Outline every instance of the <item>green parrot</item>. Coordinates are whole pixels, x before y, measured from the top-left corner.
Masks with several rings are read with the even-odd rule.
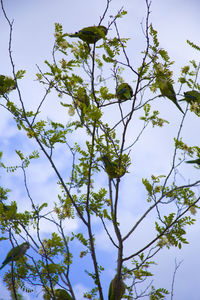
[[[81,122],[83,125],[84,121],[85,114],[87,111],[87,109],[90,105],[90,100],[88,96],[85,88],[81,87],[79,87],[76,94],[75,95],[74,99],[76,107],[78,107],[80,109],[81,113],[80,120],[81,118]]]
[[[59,288],[59,289],[54,290],[55,300],[72,300],[72,298],[68,292],[66,290],[62,289]],[[51,293],[49,290],[49,293],[45,292],[44,296],[43,294],[43,299],[48,300],[52,299]]]
[[[121,280],[123,279],[120,279],[119,286],[119,291],[120,291],[119,295],[116,295],[114,294],[115,288],[117,277],[117,275],[116,275],[111,282],[109,288],[109,293],[108,300],[120,300],[122,299],[125,292],[126,287],[123,281]]]
[[[169,80],[163,78],[159,78],[158,83],[159,81],[159,86],[162,96],[169,98],[178,108],[182,113],[184,113],[180,106],[179,105],[177,101],[176,95],[172,84]]]
[[[66,290],[62,289],[56,289],[55,292],[55,299],[58,300],[72,300],[72,298],[68,292]]]
[[[16,84],[14,80],[10,77],[2,75],[0,75],[0,96],[11,91],[12,90],[16,88]]]
[[[105,168],[106,173],[108,174],[110,178],[119,178],[123,176],[126,172],[126,168],[123,166],[121,165],[119,168],[119,164],[118,160],[113,161],[113,162],[109,160],[108,156],[107,155],[103,155],[101,158],[103,161]]]
[[[2,216],[4,220],[9,220],[13,219],[16,215],[17,211],[17,207],[16,203],[9,205],[5,205],[1,200],[0,203],[0,210],[2,210],[2,212],[0,212],[1,218]]]
[[[24,242],[26,243],[22,243],[22,244],[11,249],[8,253],[0,268],[0,270],[7,264],[12,261],[16,261],[25,254],[27,250],[30,246],[28,242]]]
[[[186,161],[186,163],[191,163],[194,164],[192,163],[199,165],[200,167],[200,158],[198,158],[198,159]]]
[[[131,99],[133,95],[133,91],[131,87],[128,83],[122,83],[117,87],[116,92],[116,97],[117,97],[119,101],[125,101]]]
[[[7,205],[4,204],[3,201],[0,200],[0,204],[2,204],[2,207],[4,211],[8,211],[10,209],[11,206]],[[1,205],[0,206],[1,206]]]
[[[200,104],[200,92],[194,90],[190,91],[184,92],[184,97],[186,98],[179,100],[181,101],[185,101],[189,103],[190,105],[193,102],[195,102],[199,104]]]
[[[86,27],[82,29],[74,34],[70,34],[69,36],[73,38],[73,37],[77,38],[81,38],[80,39],[88,44],[93,44],[97,42],[99,40],[103,38],[105,38],[106,35],[108,30],[107,29],[105,26],[92,26],[90,27]]]

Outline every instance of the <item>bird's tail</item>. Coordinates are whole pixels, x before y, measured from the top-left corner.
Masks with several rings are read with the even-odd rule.
[[[190,161],[186,161],[186,163],[196,163],[196,160],[188,160]]]
[[[173,101],[180,111],[184,114],[183,110],[182,109],[178,103]]]

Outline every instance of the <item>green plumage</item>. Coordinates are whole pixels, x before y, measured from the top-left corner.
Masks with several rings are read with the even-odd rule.
[[[74,97],[75,106],[79,108],[81,112],[81,117],[80,115],[81,123],[83,124],[85,119],[85,115],[87,112],[90,105],[90,100],[88,96],[85,88],[83,87],[79,87]]]
[[[16,84],[14,80],[10,77],[2,75],[0,75],[0,96],[6,94],[4,93],[8,93],[12,90],[16,88]]]
[[[72,300],[72,298],[68,292],[66,290],[62,289],[59,288],[59,289],[54,290],[55,300]],[[49,292],[46,291],[44,295],[43,294],[43,299],[47,300],[51,300],[53,295],[51,295],[52,293],[49,289]]]
[[[1,269],[7,264],[12,261],[16,261],[25,254],[27,250],[30,246],[28,242],[24,242],[26,243],[22,243],[22,244],[11,249],[8,253],[0,268]]]
[[[133,91],[131,87],[128,83],[123,83],[119,85],[116,90],[116,97],[117,97],[119,101],[125,101],[131,99],[133,95]]]
[[[1,202],[0,200],[0,208],[2,204],[2,207],[4,211],[8,211],[10,208],[10,206],[9,205],[5,205],[2,200]]]
[[[190,91],[184,92],[184,96],[185,98],[179,101],[185,101],[189,103],[189,104],[193,104],[191,103],[195,102],[199,104],[200,104],[200,92],[194,90]]]
[[[120,278],[119,287],[119,291],[120,291],[118,295],[115,295],[115,289],[117,277],[117,274],[111,282],[109,287],[109,291],[108,300],[120,300],[122,299],[125,292],[126,287],[122,280]]]
[[[110,161],[110,160],[107,155],[105,155],[101,157],[103,161],[105,168],[106,173],[108,174],[110,178],[119,178],[123,176],[126,172],[126,168],[122,165],[119,166],[119,162],[118,160],[112,161],[114,162]]]
[[[162,96],[169,98],[178,108],[182,113],[184,113],[180,106],[179,105],[177,101],[176,95],[174,90],[173,87],[172,83],[168,80],[163,78],[159,78],[159,86]]]
[[[69,36],[73,38],[73,37],[78,38],[79,38],[83,41],[89,44],[93,44],[97,42],[99,40],[106,37],[107,32],[107,28],[104,26],[92,26],[90,27],[86,27],[82,29],[74,34],[70,34]]]
[[[198,159],[186,161],[186,163],[189,163],[194,164],[192,163],[197,164],[200,166],[200,158],[198,158]]]
[[[56,289],[55,292],[55,299],[58,300],[72,300],[72,298],[68,292],[66,290],[62,289]]]
[[[1,218],[3,218],[5,220],[12,219],[16,216],[17,210],[17,206],[15,202],[14,202],[10,205],[5,205],[0,199],[0,212]]]

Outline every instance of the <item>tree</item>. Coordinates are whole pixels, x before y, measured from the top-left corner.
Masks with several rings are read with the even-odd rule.
[[[125,200],[121,191],[128,177],[137,173],[135,167],[135,147],[142,139],[146,130],[152,125],[152,131],[159,127],[161,131],[169,122],[159,113],[155,103],[166,101],[170,107],[171,102],[164,98],[165,94],[160,95],[160,78],[165,78],[172,86],[171,60],[166,50],[160,47],[156,31],[150,23],[150,1],[146,0],[145,47],[142,52],[143,56],[139,67],[132,65],[127,55],[128,39],[121,37],[118,28],[118,20],[127,13],[121,9],[112,18],[108,20],[108,9],[111,1],[107,0],[107,5],[97,26],[106,26],[108,34],[90,46],[82,41],[73,41],[68,34],[64,32],[61,24],[55,23],[55,42],[52,54],[52,61],[46,61],[46,70],[38,68],[37,79],[44,87],[45,93],[35,110],[26,110],[19,83],[25,75],[25,70],[16,70],[12,54],[12,38],[13,24],[8,18],[1,0],[1,6],[10,28],[9,54],[13,73],[9,79],[12,84],[2,82],[0,105],[9,111],[19,130],[26,132],[27,143],[35,141],[33,152],[27,155],[17,148],[16,153],[20,163],[9,167],[2,157],[1,165],[4,170],[13,172],[22,171],[27,198],[30,203],[30,209],[18,212],[15,200],[10,203],[9,209],[5,209],[9,193],[7,187],[1,187],[0,224],[4,239],[9,239],[14,248],[18,242],[27,241],[31,246],[22,260],[11,262],[11,270],[4,275],[4,281],[16,299],[19,288],[29,293],[33,293],[33,286],[37,285],[47,298],[57,299],[55,291],[61,288],[74,300],[76,296],[71,278],[74,263],[78,258],[73,245],[79,243],[78,253],[82,261],[89,261],[86,274],[90,279],[91,290],[84,294],[87,299],[107,299],[109,291],[102,288],[105,266],[99,257],[96,242],[98,230],[96,229],[94,219],[101,225],[110,242],[115,258],[115,277],[111,276],[111,297],[134,299],[147,295],[152,299],[161,299],[170,292],[165,288],[157,288],[146,285],[140,295],[137,287],[153,275],[151,269],[153,263],[152,258],[165,247],[182,247],[186,242],[186,225],[194,224],[194,215],[198,207],[199,195],[195,188],[200,184],[200,179],[186,184],[177,179],[177,174],[187,159],[200,157],[199,145],[189,146],[183,141],[182,130],[186,115],[190,113],[199,117],[200,111],[198,106],[191,101],[179,102],[184,113],[174,139],[174,148],[171,169],[165,174],[152,175],[140,179],[146,192],[146,208],[135,223],[127,224],[125,233],[121,230],[120,203]],[[52,210],[47,200],[38,203],[32,196],[27,181],[27,169],[43,154],[56,175],[59,193]],[[173,92],[177,101],[184,97],[184,92],[195,89],[198,93],[200,87],[197,82],[199,66],[192,60],[189,66],[183,67],[179,78],[180,88],[176,89],[174,83]],[[74,120],[64,123],[40,118],[42,106],[52,92],[57,92],[60,105]],[[142,228],[145,220],[151,212],[154,217],[154,236],[139,249],[135,246],[127,255],[126,242],[136,234],[137,228]],[[128,71],[132,74],[130,85],[133,91],[131,98],[121,102],[116,92],[118,86],[129,80],[125,77]],[[78,232],[66,233],[66,222],[76,218],[81,224]],[[55,230],[44,238],[40,231],[41,223],[45,220]],[[132,133],[132,124],[137,118],[141,131]],[[106,117],[107,111],[116,113],[116,117]],[[59,163],[66,166],[66,173],[62,172]],[[58,149],[62,149],[62,157],[57,158]],[[107,177],[107,185],[98,179]],[[188,41],[191,46],[199,51],[199,47]],[[146,147],[142,156],[149,154]],[[125,294],[120,291],[125,283]],[[129,193],[135,194],[132,185]],[[30,229],[35,229],[36,235],[32,234]],[[111,38],[111,30],[116,33]],[[172,105],[180,115],[180,111]]]

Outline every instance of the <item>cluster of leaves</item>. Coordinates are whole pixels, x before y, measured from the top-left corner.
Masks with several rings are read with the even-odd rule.
[[[130,152],[134,150],[135,142],[140,139],[144,130],[151,124],[153,128],[162,127],[170,122],[159,116],[159,110],[152,111],[150,103],[159,96],[149,99],[148,91],[155,93],[160,87],[159,76],[164,76],[173,84],[171,67],[173,63],[166,50],[160,48],[156,30],[149,23],[149,1],[148,3],[146,48],[141,65],[137,70],[131,66],[126,53],[128,39],[119,37],[116,20],[126,14],[125,10],[118,12],[109,25],[116,28],[116,36],[104,39],[101,43],[90,46],[82,41],[71,42],[69,34],[63,33],[62,24],[55,23],[55,41],[52,62],[45,61],[47,71],[37,73],[37,78],[47,91],[35,111],[26,111],[20,93],[18,105],[9,99],[8,94],[17,87],[17,81],[23,78],[25,71],[17,71],[14,79],[8,77],[0,78],[0,94],[5,102],[4,107],[12,114],[19,130],[24,130],[29,139],[34,139],[39,148],[30,154],[25,156],[20,149],[15,151],[21,164],[7,167],[3,161],[0,166],[8,172],[15,172],[22,170],[28,198],[31,205],[30,211],[18,212],[15,200],[8,205],[4,203],[8,198],[8,189],[0,188],[0,229],[4,236],[1,240],[10,239],[12,243],[18,238],[25,235],[32,244],[33,254],[18,260],[4,278],[9,289],[16,294],[19,288],[31,294],[31,286],[38,284],[44,292],[44,300],[56,296],[56,286],[60,286],[70,293],[70,298],[75,299],[70,277],[70,272],[74,262],[73,245],[78,241],[81,246],[78,255],[81,259],[90,257],[93,264],[93,270],[85,271],[93,283],[91,289],[83,296],[89,299],[103,298],[101,278],[104,268],[97,260],[95,241],[96,237],[91,217],[96,217],[107,235],[113,248],[117,251],[117,264],[118,280],[132,280],[132,284],[126,284],[126,292],[123,297],[129,299],[136,297],[137,285],[153,275],[149,268],[155,263],[150,259],[165,246],[169,248],[173,246],[180,248],[187,243],[185,226],[194,224],[195,219],[185,215],[189,209],[194,215],[198,199],[193,189],[195,183],[177,187],[175,176],[173,180],[171,174],[177,170],[174,161],[170,174],[151,176],[151,180],[142,178],[142,182],[147,192],[147,203],[149,207],[142,217],[128,228],[127,236],[122,236],[120,224],[119,211],[120,194],[119,189],[121,183],[128,173],[128,169],[131,164]],[[30,194],[26,180],[26,170],[40,155],[40,151],[44,154],[58,179],[59,195],[51,210],[48,201],[36,205]],[[158,221],[154,223],[157,235],[140,250],[125,258],[123,252],[124,244],[127,238],[134,235],[135,229],[142,224],[143,220],[153,208],[157,211]],[[71,118],[68,123],[40,119],[40,112],[42,105],[51,91],[57,91],[60,106]],[[179,96],[185,87],[200,90],[196,78],[198,74],[198,65],[193,61],[181,70]],[[122,103],[117,97],[115,90],[124,80],[127,70],[131,70],[134,79],[131,89],[133,97]],[[200,157],[200,148],[196,146],[187,146],[179,136],[175,140],[175,155],[179,150],[183,156],[180,164],[184,161],[186,155]],[[143,123],[141,131],[127,146],[127,133],[136,110],[141,110],[143,114],[138,121]],[[59,148],[67,150],[71,163],[68,174],[63,176],[56,163],[55,157]],[[72,232],[67,235],[65,229],[66,223],[75,218],[82,222],[83,229],[76,233]],[[148,294],[151,299],[163,299],[169,292],[165,289],[156,289],[152,286]],[[40,226],[42,221],[47,221],[56,231],[45,238],[41,237]],[[161,213],[162,204],[174,204],[178,212]],[[107,175],[108,186],[99,186],[99,174]],[[117,113],[118,119],[106,118],[106,109]],[[200,109],[198,105],[191,103],[190,108],[198,117]],[[36,231],[37,239],[32,238],[30,227]],[[111,70],[111,76],[107,76],[107,64]],[[192,47],[199,51],[199,47],[189,42]],[[109,230],[110,224],[114,229],[114,235]],[[102,162],[106,155],[107,165]],[[107,81],[112,79],[112,85]],[[131,261],[131,268],[127,265]],[[116,285],[116,292],[120,281]]]

